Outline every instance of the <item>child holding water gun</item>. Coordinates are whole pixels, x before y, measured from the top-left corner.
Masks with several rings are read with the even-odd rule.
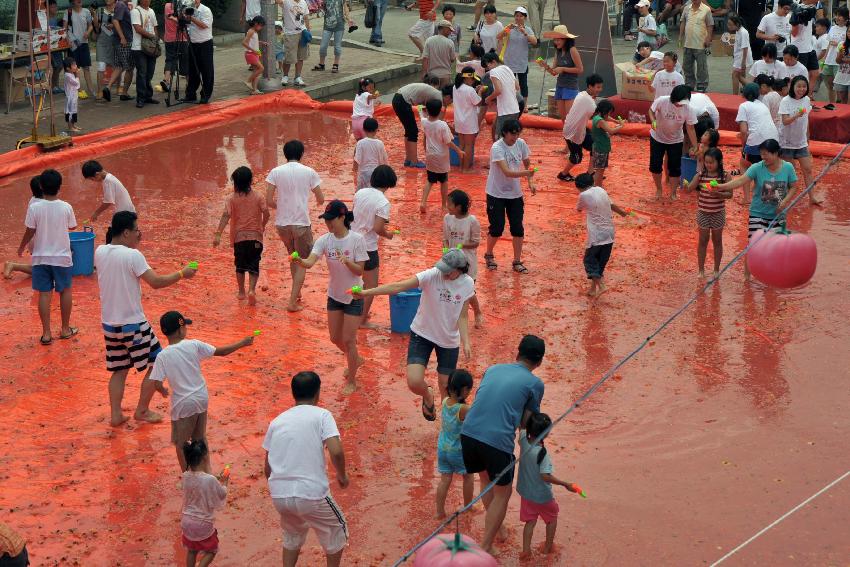
[[[714,278],[718,277],[723,253],[722,234],[726,222],[725,203],[733,194],[731,189],[719,190],[714,187],[718,184],[727,182],[730,178],[724,170],[722,151],[716,147],[709,147],[703,151],[701,157],[702,169],[690,182],[684,189],[689,192],[698,191],[698,204],[696,220],[699,233],[698,246],[698,271],[700,279],[705,276],[704,268],[709,237],[713,243],[714,259]]]
[[[212,563],[218,550],[219,541],[214,523],[215,511],[223,507],[226,501],[229,478],[229,469],[225,469],[218,478],[209,473],[209,455],[207,443],[202,439],[184,443],[180,448],[189,467],[183,474],[182,481],[184,500],[181,521],[181,538],[187,554],[185,565],[192,567],[196,565],[198,555],[202,554],[199,566],[204,567]]]
[[[462,424],[470,407],[466,402],[466,398],[471,393],[473,385],[472,375],[468,371],[461,369],[455,369],[449,376],[447,386],[448,397],[443,399],[441,413],[441,430],[439,435],[437,448],[438,464],[438,471],[441,476],[436,493],[436,501],[437,519],[446,518],[445,503],[454,475],[461,475],[463,479],[463,494],[464,506],[472,500],[474,493],[474,475],[466,473],[461,447],[460,436]]]
[[[481,228],[480,223],[474,215],[469,214],[470,199],[467,193],[459,189],[454,189],[448,196],[448,213],[444,216],[443,229],[443,246],[450,249],[460,247],[467,259],[469,268],[467,273],[475,282],[477,274],[477,250],[480,244],[481,236]],[[475,318],[475,327],[480,328],[483,324],[483,316],[477,295],[473,295],[470,302]]]
[[[605,170],[608,165],[610,151],[612,150],[610,135],[618,132],[624,127],[624,121],[620,118],[615,126],[608,122],[613,122],[614,105],[605,98],[597,106],[596,110],[591,118],[592,126],[591,135],[592,141],[591,162],[594,173],[594,182],[597,186],[601,186]]]
[[[351,130],[356,140],[360,140],[366,136],[363,127],[364,121],[368,118],[373,118],[374,114],[374,107],[381,104],[377,99],[381,94],[376,90],[375,81],[368,77],[360,79],[358,86],[358,92],[354,100],[352,118],[352,123]]]
[[[574,493],[581,493],[581,489],[576,485],[562,480],[553,475],[554,469],[542,438],[537,445],[532,446],[533,441],[551,426],[552,421],[549,416],[543,413],[534,413],[529,418],[525,428],[519,431],[519,441],[521,454],[517,484],[517,491],[521,496],[520,519],[525,525],[523,531],[523,545],[522,558],[529,558],[531,554],[531,542],[538,518],[542,519],[546,526],[546,539],[542,550],[546,555],[553,551],[559,508],[553,492],[552,485],[559,485]]]

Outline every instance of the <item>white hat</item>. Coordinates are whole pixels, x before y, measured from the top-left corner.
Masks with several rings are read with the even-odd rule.
[[[522,6],[518,6],[514,11],[514,13],[520,12],[521,13],[527,16],[528,16],[528,12],[526,8]]]
[[[649,7],[652,5],[651,4],[650,0],[640,0],[636,5],[636,7]]]
[[[283,28],[283,22],[281,21],[275,21],[274,24],[276,26]]]

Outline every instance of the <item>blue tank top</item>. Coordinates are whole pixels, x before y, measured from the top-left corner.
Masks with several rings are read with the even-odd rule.
[[[438,451],[446,453],[461,453],[460,435],[462,423],[459,419],[459,412],[463,404],[459,403],[449,406],[448,398],[443,401],[441,413],[441,430],[438,440]]]

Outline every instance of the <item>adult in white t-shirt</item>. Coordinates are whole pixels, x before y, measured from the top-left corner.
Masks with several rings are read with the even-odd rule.
[[[192,278],[196,270],[188,266],[170,275],[160,275],[151,269],[142,253],[137,250],[141,237],[136,214],[128,211],[122,211],[114,215],[106,236],[107,244],[99,246],[95,251],[94,262],[97,272],[101,309],[101,317],[106,347],[106,368],[110,372],[109,393],[112,426],[119,426],[129,419],[122,414],[121,406],[127,374],[133,366],[138,372],[147,371],[141,387],[139,401],[134,414],[135,419],[150,422],[161,422],[161,416],[148,408],[154,392],[159,389],[158,384],[149,379],[153,363],[162,348],[142,310],[140,278],[154,289],[169,287],[184,278]]]
[[[697,122],[697,117],[690,105],[691,89],[685,85],[677,85],[669,95],[657,98],[650,107],[649,114],[651,126],[650,135],[650,161],[649,166],[656,188],[656,200],[663,199],[662,176],[665,155],[667,160],[667,176],[671,194],[671,199],[675,199],[681,175],[681,161],[684,138],[683,129],[687,131],[692,148],[697,148],[697,142],[694,126]]]
[[[485,54],[498,49],[499,42],[498,37],[504,28],[503,24],[497,20],[497,11],[494,4],[489,12],[485,7],[484,17],[484,21],[478,25],[475,31],[476,39],[480,42]]]
[[[324,197],[321,187],[321,180],[315,170],[300,163],[304,150],[304,144],[298,140],[290,140],[284,145],[283,153],[288,162],[271,170],[266,178],[267,186],[266,202],[270,208],[276,209],[275,224],[278,233],[290,256],[295,252],[303,258],[308,257],[313,247],[313,241],[309,209],[309,198],[311,193],[315,195],[317,206],[323,205]],[[292,312],[300,311],[303,307],[299,304],[300,294],[306,272],[299,264],[294,262],[289,264],[293,281],[287,311]]]
[[[83,164],[82,169],[83,177],[94,184],[100,183],[103,193],[102,202],[89,218],[91,222],[95,222],[99,216],[111,206],[115,206],[115,212],[125,211],[136,212],[128,191],[120,181],[113,175],[105,171],[99,162],[92,160]]]
[[[743,153],[746,157],[742,159],[742,169],[761,160],[759,145],[767,139],[779,140],[779,133],[768,108],[759,98],[759,89],[756,84],[750,83],[744,87],[742,94],[746,100],[740,106],[735,120],[739,125],[740,137],[744,144]],[[749,164],[744,163],[745,158]]]
[[[296,403],[293,407],[277,416],[270,424],[262,445],[265,450],[264,472],[268,482],[269,492],[281,520],[284,564],[294,565],[310,528],[313,528],[326,554],[328,565],[338,565],[349,536],[344,515],[330,494],[324,451],[325,447],[336,470],[337,482],[344,489],[349,483],[345,465],[345,457],[337,426],[331,412],[317,406],[320,395],[321,381],[316,373],[307,371],[296,374],[291,381],[291,390]]]
[[[261,15],[261,0],[242,0],[242,12],[241,23],[244,24],[251,21],[255,17]],[[282,4],[279,0],[276,4]]]
[[[142,48],[142,38],[158,41],[157,28],[157,18],[154,10],[150,8],[150,0],[139,0],[137,4],[130,12],[131,20],[134,30],[131,46],[136,70],[136,91],[137,95],[136,106],[141,109],[145,104],[157,102],[153,98],[153,89],[151,84],[156,65],[156,57],[147,54]]]
[[[364,283],[364,289],[370,289],[378,286],[380,261],[378,247],[378,237],[393,239],[394,233],[389,224],[391,206],[385,194],[388,189],[397,186],[397,176],[391,167],[387,165],[381,165],[376,168],[371,177],[371,186],[358,190],[355,194],[352,207],[354,218],[351,229],[363,235],[366,245],[366,250],[369,258],[364,267],[363,279]],[[373,297],[364,297],[362,325],[368,327],[369,314]]]
[[[569,158],[562,172],[557,175],[560,180],[570,182],[574,180],[571,171],[575,165],[581,164],[583,157],[583,150],[591,151],[592,146],[592,140],[590,131],[587,127],[587,123],[595,112],[596,106],[595,98],[601,94],[603,86],[603,78],[597,74],[592,74],[586,78],[587,89],[576,96],[564,122],[563,135],[568,146]]]
[[[809,70],[803,63],[794,60],[792,56],[785,56],[786,61],[777,65],[777,73],[775,78],[780,79],[789,79],[789,83],[794,77],[801,76],[809,78]],[[794,62],[790,66],[787,61],[789,59]]]
[[[719,112],[716,106],[708,95],[704,93],[695,92],[691,94],[689,105],[694,111],[698,119],[704,115],[708,115],[711,119],[713,123],[713,128],[718,129],[720,128],[720,117]]]
[[[501,133],[501,128],[507,120],[519,118],[520,112],[519,103],[517,99],[517,93],[519,89],[519,84],[512,70],[507,66],[501,63],[497,54],[488,52],[482,59],[482,64],[488,71],[488,75],[493,85],[492,90],[485,98],[485,102],[489,104],[495,101],[497,116],[493,123],[493,141],[497,140]]]
[[[446,252],[433,268],[420,272],[415,276],[395,283],[382,285],[362,292],[362,296],[394,295],[417,287],[421,289],[421,297],[419,307],[411,325],[407,359],[407,378],[409,390],[422,397],[422,414],[429,421],[434,421],[436,417],[435,400],[433,391],[424,378],[432,351],[436,351],[439,388],[442,399],[447,396],[448,375],[456,369],[459,352],[462,346],[466,359],[471,358],[471,347],[468,330],[468,303],[475,293],[474,281],[467,273],[470,267],[464,252],[455,248]]]
[[[52,344],[50,310],[54,290],[60,295],[61,327],[60,339],[67,339],[77,334],[78,329],[70,326],[70,318],[72,307],[72,255],[68,231],[74,229],[77,224],[72,207],[64,201],[58,199],[58,193],[61,187],[62,177],[57,171],[50,169],[41,174],[40,181],[44,199],[34,202],[28,207],[25,219],[26,229],[18,250],[18,257],[22,256],[24,251],[32,239],[32,289],[39,292],[38,307],[39,316],[42,324],[41,344],[45,346]]]
[[[778,7],[776,12],[772,12],[764,16],[761,20],[757,28],[756,37],[763,40],[767,43],[775,44],[779,53],[781,53],[785,46],[789,44],[791,32],[790,20],[792,0],[782,0],[782,4]]]

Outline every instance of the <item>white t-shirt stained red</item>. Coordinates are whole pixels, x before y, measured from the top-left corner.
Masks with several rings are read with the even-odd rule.
[[[614,242],[614,227],[611,203],[606,191],[602,187],[594,186],[580,193],[577,205],[577,210],[586,212],[587,239],[586,248],[607,244]]]
[[[582,144],[587,133],[587,122],[595,112],[596,106],[596,102],[592,96],[585,91],[581,91],[574,100],[565,120],[563,130],[563,138],[576,144]]]
[[[444,215],[443,232],[443,238],[448,244],[448,248],[454,248],[458,245],[467,245],[480,243],[481,237],[481,227],[479,221],[475,216],[470,214],[463,218],[458,218],[451,214]],[[467,259],[469,266],[468,275],[475,281],[478,269],[477,262],[477,249],[473,248],[461,248]]]
[[[163,381],[167,379],[171,387],[171,419],[174,421],[207,411],[208,405],[208,392],[206,383],[201,371],[200,362],[215,355],[215,347],[202,341],[186,339],[166,347],[160,352],[154,364],[150,379],[156,381]]]
[[[309,200],[311,192],[321,184],[321,180],[315,170],[296,161],[290,161],[271,170],[267,176],[266,181],[276,187],[276,207],[275,226],[311,226],[309,214]]]
[[[684,141],[683,125],[688,124],[693,125],[697,123],[697,117],[693,108],[691,108],[688,101],[681,101],[681,106],[670,102],[670,96],[663,96],[655,99],[650,109],[655,113],[656,119],[655,127],[650,130],[650,136],[658,142],[665,144],[676,144]]]
[[[451,281],[435,267],[416,274],[422,292],[420,304],[411,326],[411,331],[442,348],[450,349],[460,347],[460,336],[458,323],[464,303],[475,294],[474,282],[469,275],[463,274]]]
[[[34,229],[32,256],[32,265],[49,265],[59,267],[72,267],[72,256],[70,244],[69,230],[75,228],[77,224],[72,207],[67,202],[57,199],[51,200],[43,199],[29,204],[25,219],[25,226],[30,229]]]
[[[479,118],[478,114],[481,97],[471,85],[462,84],[460,88],[454,87],[453,92],[454,122],[455,131],[459,134],[475,134],[479,132]]]
[[[378,235],[374,230],[374,221],[377,216],[389,222],[390,214],[390,203],[383,192],[370,186],[359,190],[355,194],[352,208],[354,216],[351,229],[363,236],[367,251],[378,251]]]
[[[447,173],[450,169],[450,157],[448,144],[454,140],[450,129],[445,121],[439,119],[435,120],[425,119],[422,122],[422,129],[426,139],[426,154],[425,158],[426,170],[436,173]]]
[[[127,190],[121,182],[113,175],[108,172],[102,182],[103,194],[103,198],[102,202],[106,204],[113,204],[116,212],[124,211],[137,212],[134,206]]]

